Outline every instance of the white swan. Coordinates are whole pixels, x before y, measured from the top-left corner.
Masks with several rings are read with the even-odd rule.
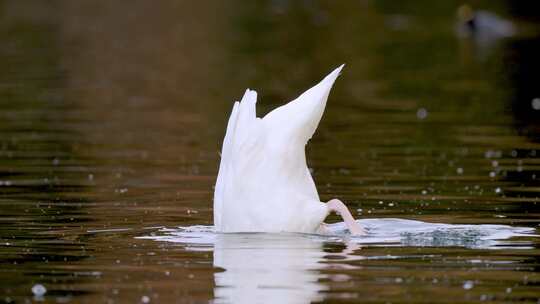
[[[319,83],[289,103],[273,110],[262,119],[256,117],[256,92],[248,89],[240,102],[235,102],[228,123],[221,154],[221,161],[214,194],[214,224],[216,232],[290,232],[315,233],[324,231],[324,220],[330,212],[336,212],[341,215],[352,234],[365,234],[364,230],[357,224],[347,208],[341,201],[334,199],[326,203],[320,201],[315,185],[306,163],[305,146],[314,133],[322,116],[331,87],[342,69],[343,65],[333,71]]]

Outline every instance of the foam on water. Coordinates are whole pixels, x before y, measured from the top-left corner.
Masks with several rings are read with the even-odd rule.
[[[516,237],[537,237],[535,228],[521,227],[514,227],[506,225],[466,225],[433,223],[411,220],[392,218],[382,219],[365,219],[357,221],[369,231],[367,236],[358,237],[350,235],[343,222],[327,225],[329,234],[320,235],[296,234],[287,233],[286,235],[309,239],[313,241],[323,241],[342,242],[373,246],[448,247],[461,247],[475,249],[501,249],[505,248],[522,249],[532,248],[532,242],[512,239]],[[150,235],[137,238],[185,244],[190,250],[212,250],[213,246],[223,237],[250,240],[255,234],[260,238],[269,238],[272,234],[256,233],[248,233],[226,234],[215,233],[213,226],[199,226],[179,227],[175,229],[163,228]]]

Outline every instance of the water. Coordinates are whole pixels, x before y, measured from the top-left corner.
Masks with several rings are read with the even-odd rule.
[[[531,242],[505,241],[500,240],[515,237],[527,237],[534,233],[534,228],[514,228],[502,225],[455,225],[433,224],[416,221],[397,219],[368,219],[359,221],[369,232],[368,237],[353,237],[347,234],[343,223],[329,225],[330,235],[242,233],[228,234],[214,233],[212,226],[194,226],[175,229],[163,228],[156,233],[138,238],[171,243],[182,244],[185,251],[213,253],[213,267],[225,270],[214,274],[216,302],[231,303],[252,303],[254,298],[263,303],[303,303],[322,300],[329,288],[318,281],[325,280],[346,284],[351,281],[351,275],[346,273],[363,272],[363,267],[356,264],[372,261],[413,260],[438,260],[442,255],[419,252],[395,255],[389,253],[383,254],[363,255],[367,248],[386,247],[462,247],[474,249],[491,249],[528,250],[533,249]],[[330,252],[323,250],[325,244],[339,245],[345,248]],[[466,281],[462,287],[467,290],[473,288],[474,281]],[[483,264],[487,261],[468,258],[467,262],[474,264]],[[329,275],[324,274],[324,270],[341,269],[340,273]],[[513,264],[513,261],[499,261],[494,264]],[[403,283],[404,278],[396,277],[394,283]],[[353,297],[361,297],[359,291],[355,289]]]
[[[370,219],[358,220],[359,224],[369,233],[364,236],[351,236],[343,222],[334,223],[327,226],[328,232],[322,235],[316,234],[289,234],[290,237],[314,239],[318,242],[329,240],[351,244],[382,246],[446,247],[464,247],[474,249],[503,249],[507,248],[522,249],[532,249],[533,242],[505,241],[517,237],[540,237],[535,232],[535,228],[515,227],[504,225],[457,225],[433,223],[402,219],[384,218],[386,219]],[[251,241],[244,241],[250,238],[264,239],[277,237],[273,234],[253,233],[232,233],[228,234],[216,233],[213,226],[198,226],[178,227],[177,229],[161,228],[158,233],[153,232],[149,235],[138,237],[140,239],[148,239],[160,241],[185,244],[191,250],[204,250],[210,246],[216,247],[223,239],[237,239],[241,242],[249,245]],[[102,230],[94,232],[107,232],[118,231],[119,229],[112,230]]]
[[[476,5],[513,20],[521,32],[511,38],[459,37],[455,31],[455,11],[461,2],[412,1],[402,5],[391,1],[360,1],[343,3],[278,1],[211,3],[134,1],[128,4],[108,1],[1,1],[0,8],[0,302],[149,303],[254,302],[284,303],[335,302],[445,302],[538,303],[540,242],[537,237],[540,214],[540,143],[539,113],[534,102],[540,95],[535,79],[540,66],[537,9],[513,2],[477,1]],[[299,94],[340,63],[347,64],[333,91],[322,123],[308,150],[308,157],[322,200],[339,197],[366,223],[380,228],[371,241],[338,236],[272,235],[219,235],[208,241],[213,234],[203,228],[212,225],[212,195],[226,119],[232,103],[249,87],[259,91],[259,115]],[[409,222],[392,223],[391,218],[455,225],[506,225],[464,228]],[[187,232],[178,228],[201,225],[202,229]]]

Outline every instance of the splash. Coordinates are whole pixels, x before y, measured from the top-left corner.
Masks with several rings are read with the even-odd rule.
[[[516,237],[538,237],[534,228],[522,227],[514,227],[506,225],[465,225],[434,223],[402,219],[387,218],[383,219],[366,219],[357,221],[368,230],[368,235],[363,237],[355,237],[350,235],[343,222],[327,225],[329,234],[286,234],[310,239],[314,241],[324,241],[352,243],[373,246],[432,247],[462,247],[472,249],[528,249],[533,248],[533,243],[529,241],[515,240]],[[137,238],[186,244],[190,250],[212,250],[213,246],[223,234],[215,233],[213,226],[199,226],[179,227],[175,229],[163,228],[150,235]],[[238,238],[250,239],[249,235],[264,235],[265,239],[271,234],[257,233],[239,233],[227,235],[234,235]]]
[[[253,299],[259,299],[261,303],[309,303],[323,301],[328,287],[322,280],[348,281],[350,277],[344,274],[339,277],[331,274],[326,274],[323,270],[354,269],[361,272],[363,262],[373,260],[441,258],[437,254],[422,252],[397,256],[385,254],[381,255],[363,254],[362,248],[373,246],[414,246],[459,247],[488,249],[513,248],[532,248],[532,242],[523,241],[531,238],[514,238],[525,236],[534,236],[535,229],[497,225],[460,225],[438,224],[402,219],[365,219],[358,222],[368,229],[368,237],[352,237],[343,223],[339,223],[328,225],[329,234],[261,233],[215,233],[213,226],[199,226],[181,227],[174,229],[162,228],[140,238],[179,244],[187,251],[211,251],[213,258],[213,266],[221,270],[214,273],[214,303],[253,303]],[[330,252],[324,249],[329,243],[333,244],[335,249]]]

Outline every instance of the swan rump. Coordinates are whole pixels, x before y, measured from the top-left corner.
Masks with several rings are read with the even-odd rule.
[[[323,114],[328,96],[334,82],[342,69],[342,65],[329,74],[319,83],[292,101],[275,109],[262,118],[256,116],[257,92],[247,89],[240,102],[235,102],[228,122],[222,148],[221,159],[214,195],[214,224],[217,232],[291,232],[316,233],[330,210],[326,204],[320,201],[315,185],[306,163],[305,146],[314,133]]]

